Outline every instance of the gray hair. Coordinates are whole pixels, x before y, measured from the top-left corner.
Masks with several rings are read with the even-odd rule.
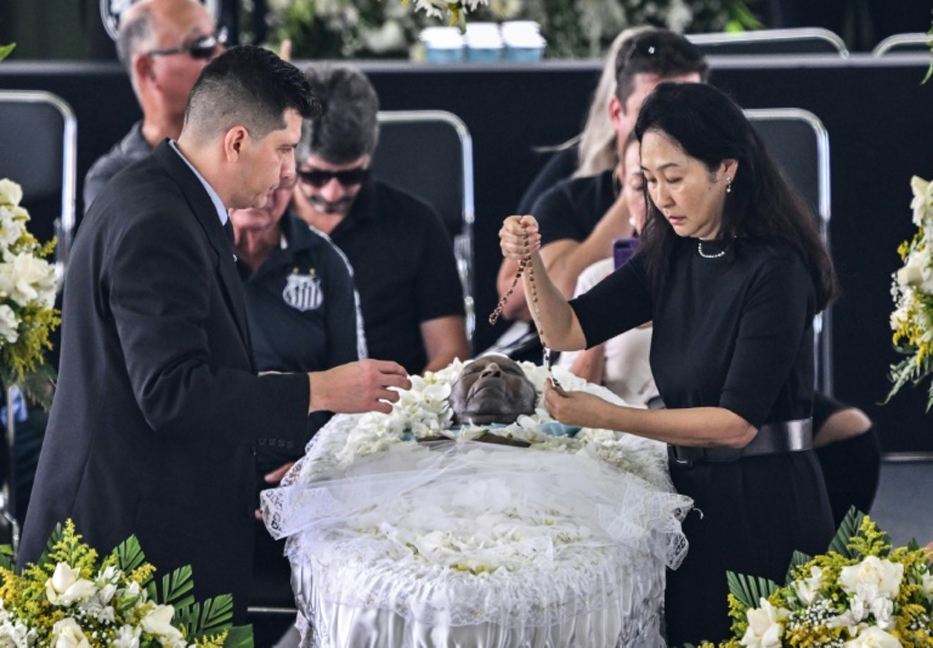
[[[150,41],[154,35],[152,13],[149,6],[142,6],[136,10],[125,20],[121,20],[116,41],[116,48],[119,59],[133,80],[132,65],[133,54]]]
[[[182,130],[201,140],[225,133],[231,128],[238,125],[246,128],[252,138],[260,140],[273,131],[285,128],[285,112],[293,108],[305,119],[312,119],[320,115],[320,106],[302,72],[267,49],[247,45],[228,49],[205,67],[190,94]]]
[[[377,115],[379,108],[378,96],[367,77],[359,69],[346,65],[312,64],[305,68],[304,73],[322,107],[320,116],[313,120],[303,120],[301,139],[296,152],[299,165],[312,155],[336,165],[350,163],[365,155],[371,155],[376,148],[379,130]]]

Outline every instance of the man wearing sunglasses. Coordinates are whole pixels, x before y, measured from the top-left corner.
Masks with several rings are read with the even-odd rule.
[[[261,446],[296,447],[305,442],[309,414],[321,411],[346,412],[389,411],[399,392],[412,386],[401,365],[365,359],[323,371],[261,374],[257,370],[243,292],[236,266],[228,210],[261,207],[275,188],[293,178],[302,119],[313,117],[320,109],[302,72],[265,48],[244,46],[229,49],[206,66],[191,93],[183,129],[177,140],[164,140],[152,153],[118,173],[102,191],[82,223],[72,254],[64,295],[60,372],[20,546],[21,563],[37,562],[55,525],[71,518],[90,545],[105,553],[134,533],[161,574],[190,563],[195,576],[193,593],[198,600],[232,592],[236,621],[243,622],[251,587],[257,451]]]
[[[221,52],[226,41],[226,31],[218,31],[212,17],[199,0],[140,0],[124,11],[120,18],[117,46],[118,55],[126,68],[143,113],[143,119],[135,123],[127,135],[93,165],[86,176],[83,193],[85,214],[105,183],[115,174],[129,164],[146,156],[165,138],[177,138],[181,131],[188,96],[198,76],[207,63]]]
[[[292,199],[296,214],[317,229],[327,234],[349,259],[360,296],[366,339],[371,357],[394,360],[414,374],[446,367],[452,360],[471,356],[466,337],[463,295],[449,236],[437,212],[423,201],[369,176],[368,167],[378,139],[378,97],[368,79],[353,67],[314,64],[304,70],[316,95],[322,100],[323,113],[317,120],[303,122],[301,142],[296,153],[298,182]]]

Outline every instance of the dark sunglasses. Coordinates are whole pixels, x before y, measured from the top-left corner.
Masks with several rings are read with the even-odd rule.
[[[308,184],[316,188],[321,188],[328,184],[335,177],[341,185],[345,187],[354,186],[362,183],[369,171],[363,166],[340,171],[331,171],[319,169],[301,170],[297,170],[296,174],[302,183]]]
[[[161,56],[187,53],[194,59],[198,60],[209,59],[213,57],[216,52],[217,48],[225,45],[227,41],[228,35],[227,29],[225,27],[212,34],[202,36],[176,48],[149,51],[148,54],[155,56]]]
[[[625,64],[637,58],[648,59],[663,55],[668,56],[672,54],[692,63],[699,61],[703,58],[703,53],[698,47],[681,37],[676,37],[666,33],[649,32],[635,37],[625,57]]]

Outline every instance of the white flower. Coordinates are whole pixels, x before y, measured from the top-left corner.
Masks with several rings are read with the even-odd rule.
[[[933,215],[933,183],[924,180],[915,175],[911,180],[911,186],[914,196],[911,203],[911,207],[913,211],[913,223],[920,228],[924,225],[924,221],[929,215]]]
[[[11,298],[19,305],[24,306],[35,300],[47,307],[52,307],[54,303],[56,284],[54,269],[48,262],[29,253],[22,253],[15,256],[12,263],[12,288],[9,293]]]
[[[924,573],[921,578],[920,584],[924,592],[929,599],[933,599],[933,574],[929,573]]]
[[[857,636],[853,639],[844,643],[844,648],[901,648],[901,644],[899,640],[884,630],[879,627],[872,626],[865,629]]]
[[[0,179],[0,205],[4,204],[18,206],[22,198],[23,192],[20,185],[8,179]]]
[[[747,611],[748,628],[740,641],[740,645],[752,648],[778,648],[782,645],[781,638],[783,631],[783,620],[789,615],[789,611],[783,608],[776,608],[765,599],[760,599],[761,608],[752,608]]]
[[[125,625],[117,630],[112,644],[113,648],[139,648],[140,642],[141,628]]]
[[[66,606],[77,601],[83,601],[96,594],[96,587],[90,580],[80,578],[80,569],[72,568],[66,563],[58,562],[52,577],[46,581],[46,594],[49,602],[55,605]]]
[[[6,621],[0,624],[0,646],[7,648],[30,648],[36,644],[36,633],[34,629],[28,628],[25,624],[20,621]]]
[[[5,249],[16,243],[25,231],[25,222],[29,219],[28,214],[23,208],[5,205],[0,205],[0,249]]]
[[[811,605],[817,597],[822,579],[822,570],[814,565],[811,569],[811,577],[803,580],[798,580],[793,583],[793,587],[797,594],[798,599],[807,606]]]
[[[11,344],[15,343],[18,338],[18,333],[19,319],[11,307],[6,304],[0,304],[0,338]]]
[[[897,273],[897,279],[899,284],[906,287],[914,287],[929,295],[933,295],[933,258],[931,258],[929,250],[918,250],[911,251],[905,261],[905,265]]]
[[[53,625],[50,641],[50,648],[91,648],[88,639],[74,618],[67,617],[57,622]]]
[[[157,636],[165,646],[166,642],[170,642],[168,645],[174,645],[179,642],[183,645],[183,637],[180,630],[170,624],[174,613],[174,608],[170,605],[153,605],[152,609],[147,612],[140,622],[141,629],[146,632]]]
[[[874,587],[879,595],[892,599],[896,597],[902,580],[904,568],[902,564],[893,562],[873,556],[868,556],[861,563],[843,568],[840,573],[839,583],[848,594],[856,594],[860,585]]]

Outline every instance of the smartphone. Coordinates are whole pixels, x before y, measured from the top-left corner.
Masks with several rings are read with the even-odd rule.
[[[613,255],[615,268],[618,268],[631,258],[639,245],[640,239],[636,238],[622,238],[614,240]]]

